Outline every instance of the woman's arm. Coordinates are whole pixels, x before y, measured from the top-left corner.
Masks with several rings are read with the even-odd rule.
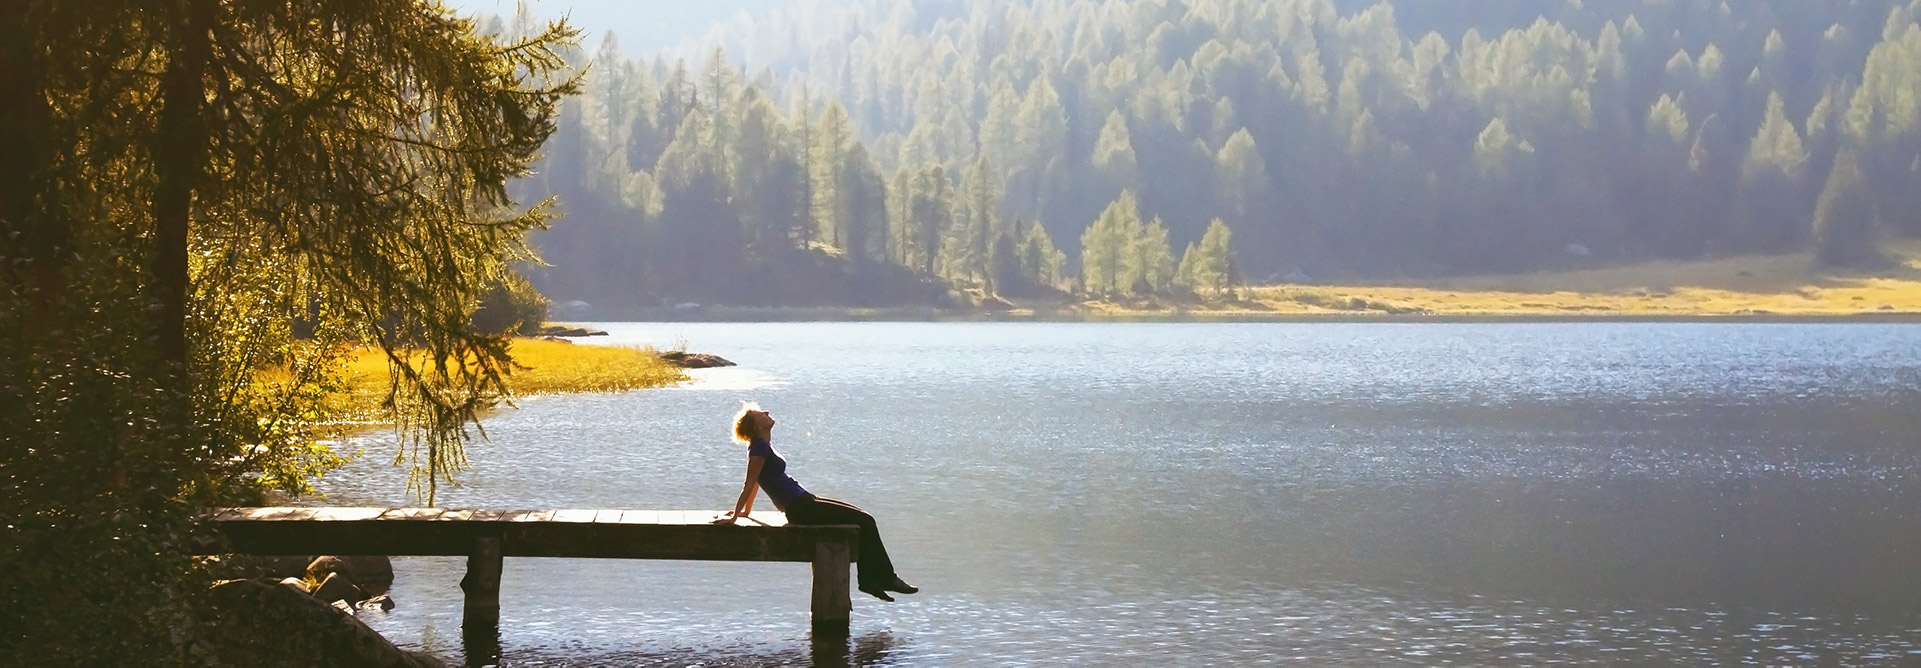
[[[758,475],[764,463],[764,458],[759,456],[749,456],[746,471],[746,475],[742,491],[731,511],[723,515],[717,522],[724,523],[732,523],[735,519],[749,516],[758,491]]]

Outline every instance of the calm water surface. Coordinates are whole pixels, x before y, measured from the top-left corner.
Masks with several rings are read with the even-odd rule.
[[[690,347],[738,361],[739,368],[700,371],[684,387],[611,395],[533,398],[490,419],[460,488],[441,491],[442,506],[510,508],[726,508],[738,492],[743,454],[725,435],[739,399],[758,400],[781,420],[774,441],[809,490],[859,503],[877,515],[901,573],[924,590],[891,605],[856,595],[851,642],[813,644],[807,635],[807,565],[508,559],[502,586],[502,660],[508,665],[852,663],[866,665],[1378,663],[1901,663],[1921,656],[1921,329],[1903,325],[1492,324],[614,323],[600,343]],[[362,617],[393,640],[459,661],[462,558],[397,559],[396,611]],[[404,471],[388,466],[393,440],[376,436],[353,443],[370,454],[321,485],[331,505],[405,505]]]

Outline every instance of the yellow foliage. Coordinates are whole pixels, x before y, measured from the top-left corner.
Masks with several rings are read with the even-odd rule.
[[[637,347],[585,345],[530,338],[514,338],[509,352],[517,368],[503,380],[515,396],[597,392],[616,392],[665,386],[688,379],[682,370],[660,359],[653,349]],[[348,363],[349,393],[354,407],[352,413],[363,416],[375,415],[389,385],[388,359],[376,348],[363,348],[352,352]]]

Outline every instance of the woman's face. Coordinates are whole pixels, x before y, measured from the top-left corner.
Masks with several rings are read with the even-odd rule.
[[[768,412],[763,410],[754,412],[754,418],[759,429],[763,433],[770,433],[772,428],[775,424],[775,421]]]

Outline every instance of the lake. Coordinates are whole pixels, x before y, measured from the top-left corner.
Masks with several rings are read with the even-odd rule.
[[[757,400],[778,419],[773,441],[804,486],[873,511],[902,575],[924,591],[888,605],[855,592],[851,642],[809,641],[807,564],[508,559],[501,589],[504,665],[841,663],[883,665],[1361,663],[1888,663],[1921,653],[1921,329],[1901,324],[607,323],[595,344],[642,344],[720,354],[741,366],[699,371],[682,387],[619,394],[528,398],[484,422],[489,441],[469,446],[473,467],[439,498],[444,507],[726,509],[739,491],[745,454],[727,435],[740,400]],[[401,645],[459,660],[462,558],[396,558],[395,611],[361,617]],[[404,469],[390,466],[393,438],[379,434],[351,442],[369,454],[321,482],[325,505],[407,505]]]

